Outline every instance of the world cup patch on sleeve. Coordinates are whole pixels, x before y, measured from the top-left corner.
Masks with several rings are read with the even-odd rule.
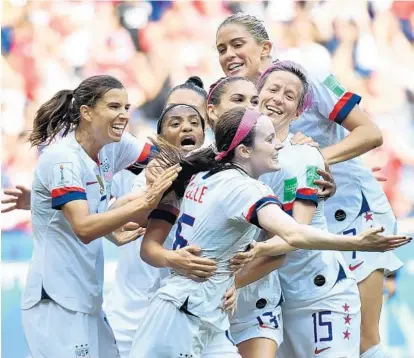
[[[68,162],[64,162],[62,163],[58,163],[54,165],[53,170],[53,187],[59,187],[72,186],[73,184],[73,163]]]
[[[306,183],[307,187],[316,188],[317,188],[317,186],[314,182],[314,181],[319,179],[320,177],[318,173],[317,172],[318,168],[315,166],[307,166],[306,175]]]
[[[326,77],[322,83],[327,88],[338,97],[342,97],[346,91],[346,90],[336,78],[333,74],[331,74],[327,77]]]
[[[298,184],[297,183],[297,178],[295,177],[293,178],[292,178],[284,180],[284,192],[283,201],[286,202],[290,202],[294,200],[296,196],[296,192]]]

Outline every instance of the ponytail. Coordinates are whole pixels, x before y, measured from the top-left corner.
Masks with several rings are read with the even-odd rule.
[[[117,79],[111,76],[105,75],[97,75],[84,79],[75,90],[62,90],[57,93],[48,101],[41,106],[37,112],[34,121],[33,130],[30,136],[29,140],[33,146],[38,146],[43,144],[48,145],[60,133],[65,136],[79,125],[81,117],[80,112],[80,107],[85,105],[91,108],[95,107],[97,102],[110,90],[124,88],[121,82]]]
[[[63,130],[62,136],[67,135],[72,128],[74,124],[71,117],[71,107],[73,95],[73,90],[61,90],[54,95],[51,99],[43,104],[38,110],[34,119],[33,130],[30,136],[29,140],[33,146],[38,146],[44,144],[48,145],[55,138],[57,134]]]

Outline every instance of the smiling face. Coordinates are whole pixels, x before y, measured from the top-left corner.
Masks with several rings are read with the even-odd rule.
[[[260,111],[270,117],[276,128],[289,123],[296,119],[300,113],[298,108],[303,89],[302,82],[297,76],[290,72],[284,71],[273,71],[268,77],[259,95],[260,101]]]
[[[161,136],[167,141],[178,148],[182,149],[183,152],[187,153],[200,147],[204,141],[204,133],[201,122],[201,119],[195,110],[184,105],[182,106],[177,106],[168,111],[165,115],[163,119],[161,131]]]
[[[266,173],[275,171],[281,169],[278,165],[278,152],[282,147],[280,142],[276,137],[275,129],[270,119],[267,116],[263,115],[259,117],[255,129],[254,146],[249,150],[250,156],[249,160],[253,177],[257,178]]]
[[[94,107],[81,106],[81,114],[89,123],[89,129],[95,141],[101,145],[103,145],[114,142],[119,142],[124,131],[129,121],[129,112],[130,105],[128,102],[128,96],[126,91],[123,87],[122,89],[112,89],[106,92],[101,99],[99,99]]]
[[[219,54],[219,61],[223,71],[226,75],[231,77],[238,76],[244,77],[250,80],[255,81],[261,73],[262,60],[267,58],[270,54],[271,46],[270,42],[266,41],[262,44],[258,43],[250,33],[246,30],[244,26],[237,24],[227,24],[219,29],[216,40],[216,47]]]
[[[259,104],[259,99],[258,95],[257,90],[253,83],[249,81],[245,80],[239,80],[226,84],[223,92],[220,97],[220,103],[217,105],[208,104],[208,110],[210,119],[215,122],[223,113],[233,108],[237,107],[241,107],[251,109],[257,109]]]

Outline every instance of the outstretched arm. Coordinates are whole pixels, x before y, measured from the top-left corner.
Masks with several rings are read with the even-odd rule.
[[[281,210],[277,205],[268,205],[258,210],[258,220],[261,227],[267,231],[269,236],[277,235],[284,240],[291,246],[298,248],[315,250],[366,251],[383,251],[392,250],[407,243],[411,240],[404,236],[392,235],[394,236],[382,236],[379,232],[383,232],[383,228],[376,228],[368,230],[356,236],[348,236],[332,234],[307,225],[303,225],[298,223],[292,218]],[[274,239],[270,239],[260,244],[259,252],[263,251],[268,255],[279,255],[280,253],[274,250],[273,243]]]

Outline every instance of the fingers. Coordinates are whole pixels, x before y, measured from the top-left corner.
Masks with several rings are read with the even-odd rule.
[[[30,189],[22,185],[16,185],[16,189],[20,190],[23,194],[25,192],[30,192]]]
[[[17,199],[18,198],[13,197],[12,198],[8,198],[4,199],[1,200],[1,203],[4,204],[16,203]]]
[[[375,228],[371,228],[364,231],[363,234],[365,236],[376,235],[381,233],[385,231],[384,227],[373,227]]]
[[[372,167],[371,170],[372,172],[376,172],[381,170],[382,168],[378,166],[374,166],[376,167]]]
[[[6,213],[12,211],[16,209],[16,205],[13,205],[6,208],[2,209],[1,208],[1,213]]]
[[[5,195],[9,195],[12,196],[17,197],[23,193],[21,191],[14,188],[8,188],[10,189],[5,189],[4,192]]]
[[[206,279],[207,279],[213,276],[213,273],[204,271],[202,270],[191,270],[189,273],[199,278]]]
[[[136,230],[140,228],[141,228],[140,225],[134,222],[130,222],[126,224],[122,227],[122,231],[131,231]]]
[[[201,253],[201,248],[197,246],[194,245],[190,245],[185,247],[180,249],[180,250],[188,252],[194,255],[195,255],[199,256]]]
[[[328,172],[319,168],[318,167],[317,172],[325,181],[332,183],[333,182],[333,178],[331,174]]]
[[[185,275],[185,276],[193,280],[194,281],[199,282],[203,282],[207,281],[207,278],[202,278],[192,274],[189,274]]]

